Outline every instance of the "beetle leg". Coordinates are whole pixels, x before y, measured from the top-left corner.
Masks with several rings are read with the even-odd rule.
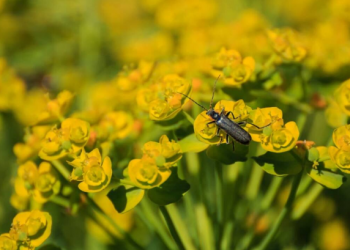
[[[220,137],[219,144],[218,142],[217,146],[220,146],[222,142],[222,137]]]
[[[262,129],[271,125],[271,123],[267,125],[261,127],[249,122],[245,121],[240,121],[242,122],[238,122],[238,125],[242,125],[249,124],[259,129]]]
[[[226,144],[229,144],[229,136],[230,135],[226,134]]]
[[[220,113],[220,117],[223,113],[224,115],[225,109],[225,107],[223,107]]]
[[[216,134],[216,136],[220,136],[220,133],[219,135],[220,131],[220,127],[218,127]]]
[[[235,117],[232,111],[230,111],[226,114],[226,118],[227,116],[228,118],[231,113],[232,117],[234,120],[239,118],[243,115],[241,114],[237,117]]]
[[[209,126],[207,125],[215,123],[215,121],[210,121],[212,122],[208,122],[206,125],[209,129]]]

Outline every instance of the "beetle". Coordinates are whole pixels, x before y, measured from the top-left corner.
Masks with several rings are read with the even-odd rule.
[[[206,113],[213,121],[207,123],[206,125],[208,128],[210,124],[216,124],[217,128],[216,136],[220,137],[220,142],[219,140],[218,146],[222,143],[222,138],[220,135],[220,130],[225,131],[226,135],[226,143],[229,144],[229,136],[235,141],[239,143],[244,145],[248,145],[252,139],[250,134],[245,130],[241,126],[249,124],[259,129],[263,129],[271,124],[265,125],[267,126],[260,127],[256,125],[245,120],[245,121],[236,122],[230,119],[228,115],[232,115],[232,119],[236,119],[240,117],[234,117],[233,111],[229,111],[226,115],[225,112],[225,108],[222,109],[220,113],[217,112],[213,109],[212,104],[215,92],[216,84],[221,75],[219,75],[214,84],[213,92],[210,104],[210,108],[206,109],[205,107],[193,100],[193,99],[182,93],[178,92],[177,93],[181,94],[195,103],[207,112]],[[233,148],[234,150],[234,144],[232,141]]]

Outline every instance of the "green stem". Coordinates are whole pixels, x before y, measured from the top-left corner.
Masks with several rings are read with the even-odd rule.
[[[150,204],[149,203],[148,199],[144,199],[141,203],[141,207],[144,215],[146,215],[143,217],[146,217],[154,227],[159,236],[161,237],[168,249],[176,249],[176,246],[173,241],[171,237],[166,230],[166,228],[164,224],[159,219],[159,218],[154,212]]]
[[[55,160],[51,162],[62,175],[66,180],[70,181],[70,173],[64,165],[58,160]]]
[[[268,190],[261,203],[261,210],[263,211],[269,208],[272,202],[275,197],[278,190],[283,180],[283,178],[279,177],[274,177],[268,189]]]
[[[307,210],[320,194],[323,191],[324,187],[317,183],[313,183],[315,184],[313,185],[308,193],[298,199],[296,203],[297,204],[294,208],[291,216],[293,220],[296,220],[302,217]]]
[[[185,250],[185,249],[177,232],[173,222],[165,206],[159,206],[161,212],[164,217],[165,220],[168,226],[168,228],[173,238],[177,245],[180,250]]]
[[[266,249],[275,236],[281,225],[286,216],[290,213],[296,194],[299,185],[303,172],[304,171],[300,171],[300,173],[294,177],[291,190],[288,199],[277,220],[266,236],[264,238],[262,242],[255,250],[262,250]]]
[[[70,208],[70,201],[67,199],[63,197],[56,195],[52,197],[51,196],[50,201],[56,204],[66,208]]]
[[[246,189],[246,193],[245,194],[248,200],[254,200],[258,193],[260,188],[261,183],[264,173],[259,165],[255,162],[254,161],[252,168],[251,173],[248,184]],[[257,149],[256,155],[260,155],[264,152],[263,148],[259,146]]]
[[[189,114],[185,111],[183,109],[183,113],[187,120],[193,125],[194,123],[194,118]]]
[[[114,228],[124,237],[125,237],[126,241],[130,243],[135,248],[141,250],[145,249],[141,246],[126,232],[109,216],[100,208],[90,196],[87,196],[88,202],[88,203],[92,208],[94,211],[100,213],[105,219],[109,221]]]

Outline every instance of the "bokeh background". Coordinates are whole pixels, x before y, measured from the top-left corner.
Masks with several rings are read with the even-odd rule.
[[[65,89],[72,91],[83,102],[88,87],[114,81],[119,72],[133,68],[140,60],[167,61],[175,71],[180,72],[184,69],[199,69],[201,59],[206,55],[216,52],[223,46],[236,49],[244,55],[252,56],[258,63],[268,59],[271,53],[271,47],[266,36],[266,29],[290,27],[298,32],[300,41],[306,48],[308,55],[303,64],[313,73],[313,86],[323,95],[331,95],[338,84],[350,77],[350,0],[300,0],[288,1],[268,0],[264,1],[252,0],[130,0],[126,1],[118,0],[0,0],[0,55],[23,81],[28,91],[38,89],[52,93]],[[350,249],[350,186],[346,182],[339,190],[324,190],[311,206],[307,213],[291,227],[285,227],[282,240],[286,244],[282,249],[324,249],[331,250]],[[13,146],[23,140],[25,123],[30,115],[26,109],[12,113],[3,108],[0,117],[0,232],[6,232],[16,211],[9,203],[13,187],[11,182],[16,174],[16,159],[13,153]],[[116,248],[100,242],[96,234],[87,231],[92,227],[82,214],[70,216],[53,204],[47,204],[46,208],[60,224],[54,228],[49,241],[70,249],[116,249]],[[319,145],[326,145],[332,130],[327,121],[322,110],[316,110],[308,121],[307,131],[302,132],[301,139],[313,140]],[[151,241],[149,249],[155,249],[164,247],[156,236],[145,233],[142,226],[135,229],[141,241]],[[283,206],[287,195],[282,188],[276,201],[276,207]],[[271,179],[265,178],[262,185],[264,191]],[[37,100],[35,96],[27,100],[22,105]],[[125,218],[126,227],[132,227]],[[118,249],[124,249],[121,240]],[[195,72],[188,75],[195,76]]]

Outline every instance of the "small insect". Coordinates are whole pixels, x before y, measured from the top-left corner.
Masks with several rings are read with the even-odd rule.
[[[240,126],[244,125],[249,124],[259,129],[269,126],[271,124],[265,125],[267,126],[260,127],[254,124],[247,121],[234,122],[234,121],[228,118],[230,114],[234,120],[240,117],[234,117],[233,111],[229,111],[226,115],[225,112],[225,108],[222,109],[220,113],[217,112],[213,109],[212,104],[215,92],[216,84],[221,75],[219,75],[214,84],[213,92],[210,104],[210,108],[208,110],[203,106],[195,101],[191,98],[184,94],[179,92],[177,93],[181,94],[195,103],[203,109],[207,111],[206,113],[209,117],[213,119],[213,121],[207,123],[207,128],[211,124],[216,123],[217,129],[216,136],[220,137],[220,140],[218,146],[222,143],[222,138],[220,135],[220,130],[226,131],[226,143],[229,144],[229,136],[235,141],[239,142],[239,143],[244,145],[248,145],[252,139],[249,133]],[[234,144],[232,141],[233,148],[234,150]]]

